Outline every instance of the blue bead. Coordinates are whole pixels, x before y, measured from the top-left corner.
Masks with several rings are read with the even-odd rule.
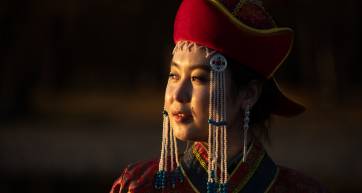
[[[163,115],[168,116],[168,114],[166,110],[163,110],[162,113]]]
[[[222,126],[227,124],[226,121],[220,121],[218,122],[214,120],[210,119],[208,119],[208,123],[212,125],[218,126]]]
[[[161,173],[159,170],[155,175],[155,182],[154,186],[156,189],[160,189],[161,187]]]
[[[207,192],[210,193],[215,193],[216,191],[215,183],[213,182],[208,182],[207,185]]]
[[[177,176],[178,176],[178,180],[182,183],[184,181],[184,177],[179,166],[178,166],[176,170]]]
[[[220,186],[220,193],[227,193],[227,186],[224,182],[223,184],[220,184],[219,188]]]
[[[216,174],[215,170],[212,170],[211,173],[211,177],[213,180],[216,176]]]

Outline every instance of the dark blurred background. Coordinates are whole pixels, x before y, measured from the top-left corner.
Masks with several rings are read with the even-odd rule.
[[[58,1],[36,0],[0,0],[0,193],[31,193],[84,192],[93,193],[108,192],[113,182],[127,163],[157,157],[160,145],[161,117],[164,90],[171,50],[173,46],[172,35],[173,18],[181,0],[154,1],[140,0],[68,0]],[[278,163],[300,170],[320,181],[332,192],[343,193],[349,192],[353,193],[362,192],[362,156],[360,148],[362,144],[362,75],[362,61],[361,57],[362,43],[362,3],[358,0],[331,1],[292,0],[265,0],[265,6],[281,26],[290,26],[296,31],[295,46],[289,58],[276,74],[284,90],[308,106],[308,111],[302,115],[291,119],[275,117],[271,133],[271,142],[268,146],[270,154]]]

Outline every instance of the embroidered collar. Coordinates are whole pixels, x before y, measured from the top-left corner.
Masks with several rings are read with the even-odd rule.
[[[228,192],[238,193],[239,192],[247,192],[260,193],[267,192],[273,183],[279,172],[278,168],[267,154],[264,149],[261,143],[255,142],[250,148],[247,161],[242,164],[241,155],[236,156],[230,163],[228,167],[229,171]],[[206,191],[208,155],[206,146],[200,142],[195,142],[192,147],[187,150],[181,159],[182,169],[187,180],[196,192],[202,193]]]

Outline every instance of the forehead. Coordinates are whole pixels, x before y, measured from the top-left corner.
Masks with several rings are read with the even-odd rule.
[[[209,60],[208,56],[207,58],[206,55],[206,51],[205,51],[201,49],[180,49],[175,51],[172,60],[172,62],[184,67],[196,65],[201,65],[208,66]]]

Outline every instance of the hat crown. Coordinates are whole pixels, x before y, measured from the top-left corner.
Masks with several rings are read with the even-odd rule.
[[[263,5],[262,1],[258,0],[219,0],[219,2],[223,4],[228,10],[231,13],[239,20],[243,23],[251,27],[258,29],[268,29],[276,27],[275,23],[271,16],[268,13],[263,6]]]

